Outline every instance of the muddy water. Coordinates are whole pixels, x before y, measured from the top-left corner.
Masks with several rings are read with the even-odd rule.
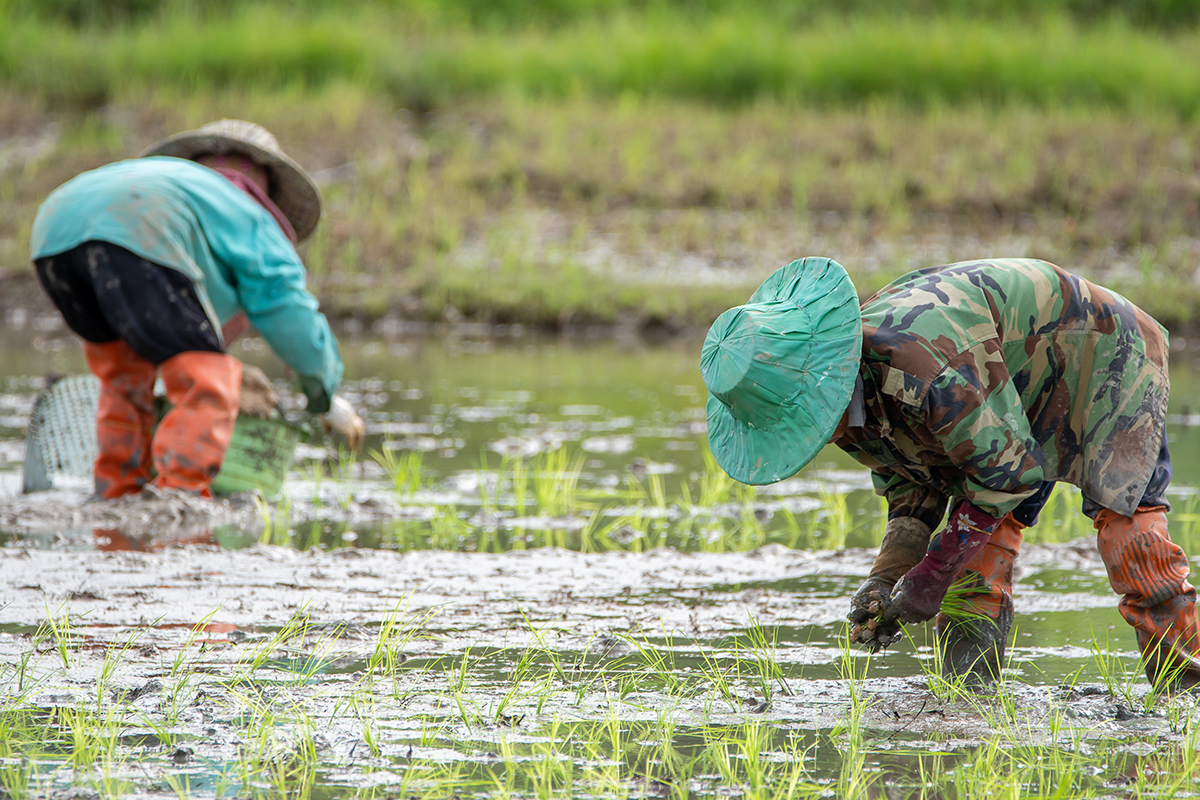
[[[772,764],[803,763],[807,780],[835,788],[851,768],[889,786],[932,786],[930,753],[944,770],[971,763],[979,745],[998,736],[994,715],[1010,703],[1023,724],[1007,735],[1022,746],[1072,747],[1088,756],[1087,792],[1122,786],[1145,753],[1174,752],[1183,734],[1171,710],[1133,708],[1146,686],[1110,695],[1094,643],[1131,676],[1138,672],[1135,649],[1071,493],[1058,494],[1029,538],[1019,565],[1009,698],[967,702],[930,692],[928,630],[869,660],[839,643],[848,597],[867,573],[880,528],[880,507],[865,472],[831,449],[793,480],[752,493],[723,485],[707,463],[696,342],[652,346],[609,339],[542,341],[506,330],[487,339],[462,331],[436,339],[346,332],[344,342],[350,396],[369,418],[371,450],[420,461],[415,480],[397,489],[395,476],[369,456],[350,463],[318,440],[304,447],[277,503],[85,505],[86,488],[73,484],[43,496],[19,497],[22,426],[42,374],[84,369],[76,343],[34,319],[4,340],[5,383],[0,412],[0,655],[2,691],[40,713],[83,706],[110,709],[121,720],[116,773],[137,795],[241,796],[276,792],[271,764],[303,762],[309,771],[286,787],[291,794],[539,795],[538,770],[571,763],[577,783],[549,795],[671,795],[680,780],[694,796],[735,794],[750,779],[712,769],[682,779],[663,750],[694,758],[753,729]],[[1177,472],[1173,533],[1200,556],[1200,509],[1192,498],[1200,481],[1200,439],[1191,417],[1200,407],[1200,378],[1183,349],[1174,373],[1170,437]],[[48,794],[99,782],[101,769],[65,770],[62,752],[37,754],[31,783]],[[862,749],[849,748],[842,725],[854,704],[846,664],[865,669]],[[259,342],[250,339],[236,353],[283,380]],[[1069,719],[1075,740],[1046,733],[1056,708]]]

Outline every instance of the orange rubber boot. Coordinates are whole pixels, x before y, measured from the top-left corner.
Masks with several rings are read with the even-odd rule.
[[[1169,538],[1165,507],[1138,507],[1131,519],[1105,508],[1095,518],[1099,550],[1106,567],[1112,589],[1123,597],[1119,604],[1120,613],[1135,630],[1147,676],[1153,686],[1172,689],[1188,689],[1200,685],[1200,626],[1197,619],[1196,590],[1187,580],[1190,570],[1185,552]]]
[[[1024,526],[1014,520],[1011,514],[1003,519],[984,546],[966,566],[956,585],[971,587],[961,594],[956,590],[952,610],[943,602],[944,611],[937,616],[936,625],[944,673],[950,675],[966,675],[985,683],[999,678],[1013,617],[1012,587],[1014,562],[1019,552]]]
[[[138,492],[151,480],[151,439],[155,416],[153,393],[156,370],[155,366],[135,353],[122,339],[101,344],[84,341],[84,350],[89,368],[101,382],[96,422],[97,443],[99,452],[94,467],[95,492],[105,498],[111,499]]]
[[[168,398],[173,407],[163,418],[154,436],[152,445],[153,463],[158,474],[152,483],[155,487],[176,489],[211,497],[210,485],[220,469],[232,436],[237,415],[242,366],[237,359],[222,353],[187,350],[158,365]]]

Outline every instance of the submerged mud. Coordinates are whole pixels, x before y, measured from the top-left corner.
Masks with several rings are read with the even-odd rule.
[[[423,634],[404,651],[407,659],[479,648],[523,647],[544,636],[564,653],[604,651],[604,641],[644,637],[657,641],[679,636],[684,651],[737,636],[754,624],[790,634],[776,639],[780,663],[817,665],[833,663],[851,587],[869,571],[874,551],[859,549],[813,553],[771,546],[744,553],[682,553],[675,551],[581,553],[551,548],[494,554],[429,551],[394,552],[351,548],[302,551],[260,544],[240,551],[201,545],[172,545],[154,553],[68,551],[12,545],[0,550],[1,622],[10,649],[46,616],[64,616],[77,634],[97,646],[123,638],[128,630],[144,630],[138,644],[169,649],[187,646],[188,632],[198,625],[209,631],[204,646],[216,662],[236,663],[248,644],[300,613],[313,630],[336,633],[335,660],[346,663],[364,660],[373,644],[368,640],[390,613],[402,608],[404,614],[426,620]],[[1067,604],[1054,601],[1057,596],[1033,592],[1018,600],[1018,612],[1078,608],[1077,597]],[[923,677],[904,678],[887,693],[919,699]],[[1031,547],[1033,559],[1075,549],[1077,545]],[[790,717],[789,703],[775,710]],[[892,656],[875,656],[877,665]]]
[[[1152,741],[1159,750],[1186,735],[1177,718],[1140,691],[1101,686],[1089,650],[1016,642],[1010,677],[999,690],[947,692],[929,670],[931,652],[921,630],[893,651],[871,657],[844,644],[844,616],[852,589],[871,568],[872,548],[801,552],[773,544],[746,552],[683,553],[669,548],[585,553],[556,548],[489,553],[254,546],[239,550],[160,539],[142,552],[118,551],[100,539],[74,549],[27,538],[0,548],[0,657],[8,700],[41,715],[85,707],[119,720],[120,777],[141,796],[272,794],[272,774],[307,763],[309,792],[402,791],[407,796],[449,796],[446,781],[492,780],[505,763],[542,763],[546,752],[609,726],[629,747],[660,737],[671,748],[735,731],[769,731],[769,750],[780,758],[805,741],[808,775],[832,782],[846,764],[842,736],[866,737],[878,769],[936,752],[963,758],[1003,729],[1015,746],[1060,748],[1065,740],[1101,752],[1120,743]],[[1045,569],[1068,565],[1086,579],[1104,574],[1098,557],[1085,542],[1027,547],[1017,618],[1076,617],[1084,608],[1115,604],[1115,598],[1044,585]],[[165,517],[171,498],[85,505],[71,512],[73,523],[106,525],[132,507],[144,519]],[[80,777],[49,760],[34,786],[47,795],[62,794]],[[210,524],[250,512],[228,502],[172,509]],[[1076,677],[1062,682],[1028,666],[1056,660]],[[620,796],[654,796],[651,784],[625,778]],[[720,780],[696,780],[696,794],[721,793]],[[459,789],[459,796],[490,796],[492,789]]]

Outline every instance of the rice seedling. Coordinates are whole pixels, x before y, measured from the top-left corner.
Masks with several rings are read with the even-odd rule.
[[[470,540],[472,529],[468,522],[461,518],[457,510],[453,505],[439,510],[438,515],[433,518],[429,535],[429,544],[437,549],[454,550],[460,549],[463,543]],[[477,545],[474,549],[486,552],[499,548],[500,542],[495,542],[493,548],[482,548]]]
[[[59,612],[62,618],[56,619],[47,606],[45,620],[35,637],[35,649],[38,642],[51,640],[55,651],[65,669],[71,669],[71,654],[77,647],[73,623],[65,606],[60,606]]]
[[[293,542],[290,527],[291,504],[286,497],[273,506],[259,496],[255,494],[254,501],[259,520],[262,527],[258,540],[260,544],[282,546],[288,546]]]
[[[113,646],[105,647],[102,661],[98,669],[98,674],[96,684],[96,709],[99,713],[103,698],[109,689],[112,678],[123,660],[138,639],[155,623],[149,625],[137,627],[129,632],[124,640]]]
[[[697,502],[702,508],[712,508],[729,502],[737,484],[724,470],[720,468],[710,450],[706,449],[702,451],[704,470],[700,475],[699,488]]]
[[[0,788],[10,800],[23,800],[33,796],[34,767],[25,750],[18,754],[5,747],[0,746]]]
[[[578,485],[584,462],[582,454],[571,460],[565,449],[559,448],[539,455],[536,459],[531,479],[534,494],[540,513],[550,516],[559,516],[571,513],[579,507]]]
[[[5,665],[6,671],[10,671],[16,683],[14,692],[11,696],[14,702],[24,701],[36,688],[37,682],[33,677],[32,670],[34,657],[37,653],[38,637],[35,636],[33,648],[25,649],[18,653],[13,664]]]
[[[833,726],[829,733],[831,740],[835,741],[841,753],[840,766],[837,775],[836,791],[839,796],[863,796],[874,782],[875,777],[863,769],[865,761],[863,734],[863,716],[872,701],[865,693],[863,684],[871,661],[871,654],[857,655],[852,649],[848,631],[839,638],[840,653],[837,665],[839,675],[848,695],[848,707],[843,718]]]
[[[324,501],[322,493],[322,486],[326,473],[326,467],[322,462],[315,460],[309,463],[307,467],[307,477],[311,484],[311,493],[309,501],[314,507],[320,507]]]
[[[242,656],[235,671],[226,680],[226,685],[231,688],[255,682],[255,673],[271,665],[281,652],[285,653],[289,643],[295,641],[303,644],[308,636],[311,619],[305,609],[299,609],[273,634],[258,641]],[[320,657],[305,656],[296,665],[304,679],[310,678],[320,666],[322,661]],[[322,637],[321,642],[327,642],[326,637]]]
[[[711,709],[711,701],[714,697],[723,701],[730,711],[739,711],[742,706],[742,700],[738,695],[734,681],[738,676],[738,663],[725,658],[717,651],[701,651],[702,664],[700,672],[710,692],[705,699],[706,709]]]
[[[1171,540],[1183,547],[1188,554],[1200,551],[1200,494],[1191,493],[1178,502],[1173,501],[1169,519]]]
[[[826,482],[822,481],[819,486],[819,497],[822,508],[817,522],[822,528],[822,544],[827,547],[838,549],[846,546],[846,541],[851,527],[849,510],[846,499],[845,494],[831,490]]]
[[[472,649],[468,646],[456,660],[456,664],[452,662],[446,667],[445,676],[448,688],[452,695],[456,707],[459,713],[459,719],[470,733],[474,724],[476,728],[480,725],[481,717],[473,699],[468,696],[469,683],[470,679],[469,670]]]
[[[121,727],[116,716],[116,708],[110,707],[101,712],[93,712],[82,707],[58,706],[52,710],[47,727],[51,731],[52,741],[63,752],[66,763],[75,771],[79,772],[98,764],[109,763],[118,757],[118,735]]]
[[[397,455],[397,451],[385,441],[383,448],[369,451],[370,456],[383,468],[388,477],[393,489],[397,494],[407,497],[413,495],[425,487],[426,481],[422,471],[424,455],[420,450],[405,450],[402,455]]]
[[[787,696],[793,694],[783,670],[777,660],[777,631],[773,631],[769,634],[759,621],[752,617],[746,633],[745,646],[740,642],[735,642],[735,647],[740,655],[748,656],[753,665],[753,679],[765,703],[769,705],[777,687]]]
[[[1161,700],[1179,691],[1186,686],[1184,682],[1190,667],[1186,662],[1176,661],[1158,670],[1150,682],[1149,689],[1143,696],[1142,701],[1143,712],[1148,714],[1159,705]]]
[[[509,682],[503,693],[495,702],[489,715],[494,722],[503,725],[510,726],[524,718],[524,714],[518,715],[509,712],[512,704],[519,699],[527,702],[531,699],[537,698],[536,712],[540,714],[552,690],[555,679],[563,680],[568,676],[561,663],[545,645],[540,633],[526,618],[525,623],[538,644],[537,648],[523,648],[509,675]],[[542,675],[535,685],[533,685],[534,671],[540,656],[551,654],[549,659],[551,670]]]
[[[955,621],[989,622],[996,625],[992,619],[985,614],[977,610],[971,601],[978,596],[981,590],[978,576],[964,572],[951,585],[947,590],[940,607],[940,613]]]
[[[127,778],[113,773],[117,769],[122,769],[124,765],[111,763],[106,761],[100,764],[93,773],[88,782],[101,798],[119,798],[127,795],[136,788],[136,784]]]
[[[810,513],[798,516],[789,509],[784,508],[775,515],[784,521],[785,532],[781,535],[780,542],[790,549],[817,549],[819,536],[816,525],[816,514]]]
[[[924,652],[920,662],[921,671],[925,679],[927,689],[942,703],[951,703],[963,699],[969,699],[972,694],[972,688],[978,684],[970,671],[958,673],[949,670],[942,656],[942,645],[937,633],[933,634],[933,647],[918,646],[910,629],[913,626],[906,626],[903,634],[916,650]],[[990,618],[985,624],[991,623]]]
[[[1134,685],[1138,677],[1137,672],[1129,670],[1125,659],[1116,653],[1106,631],[1103,647],[1093,629],[1092,642],[1090,648],[1093,662],[1103,685],[1110,696],[1123,701],[1130,709],[1140,705]]]
[[[743,505],[740,511],[740,521],[733,533],[727,537],[721,537],[710,543],[708,548],[718,552],[724,550],[728,546],[739,551],[752,549],[763,546],[767,542],[768,536],[756,509],[748,505]]]
[[[377,674],[382,673],[391,684],[391,695],[393,700],[400,702],[410,694],[401,689],[402,666],[407,660],[404,650],[415,639],[424,635],[423,630],[428,623],[437,613],[437,608],[432,608],[410,614],[406,620],[400,620],[402,602],[406,606],[408,601],[397,601],[396,605],[380,623],[367,661],[366,678],[369,686]],[[433,664],[425,666],[422,671],[426,672],[433,668]]]

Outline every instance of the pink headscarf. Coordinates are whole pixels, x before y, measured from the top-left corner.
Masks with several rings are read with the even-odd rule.
[[[267,192],[269,181],[266,169],[241,153],[207,154],[197,157],[196,161],[216,171],[252,198],[273,217],[291,243],[296,245],[297,237],[293,226],[276,204],[271,200]],[[239,311],[222,325],[222,339],[227,346],[250,327],[245,311]]]
[[[276,204],[271,200],[267,192],[269,181],[266,169],[241,153],[227,153],[222,155],[208,154],[198,157],[196,161],[215,170],[251,197],[275,219],[285,235],[294,245],[298,241],[293,226]]]

